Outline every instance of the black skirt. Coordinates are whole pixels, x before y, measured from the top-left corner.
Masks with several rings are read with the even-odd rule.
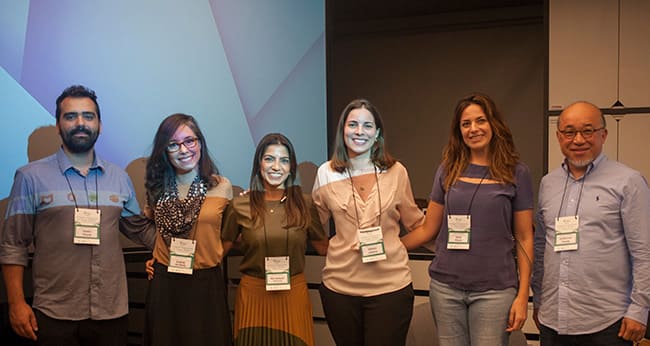
[[[220,266],[208,269],[194,270],[192,275],[179,274],[167,272],[167,267],[155,262],[154,267],[155,271],[153,280],[150,281],[146,302],[144,345],[161,346],[194,345],[201,346],[205,345],[226,346],[232,345],[232,329],[223,274]]]

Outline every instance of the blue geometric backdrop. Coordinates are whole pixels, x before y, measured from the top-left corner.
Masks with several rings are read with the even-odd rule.
[[[98,153],[125,168],[132,160],[149,155],[152,139],[160,121],[169,114],[180,112],[195,115],[204,131],[210,150],[222,173],[236,185],[247,187],[253,153],[257,141],[267,132],[282,132],[290,138],[296,148],[299,161],[310,161],[318,165],[326,159],[326,122],[324,0],[124,0],[86,1],[80,0],[18,0],[0,2],[0,135],[3,140],[0,170],[0,199],[8,196],[15,169],[27,163],[27,139],[33,131],[42,126],[54,125],[55,98],[70,84],[84,84],[97,92],[102,113],[103,131],[97,144]]]

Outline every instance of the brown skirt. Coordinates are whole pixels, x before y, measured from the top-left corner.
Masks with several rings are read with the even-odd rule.
[[[304,275],[302,273],[291,277],[291,289],[286,291],[266,291],[264,279],[243,275],[238,288],[235,306],[235,314],[234,329],[235,345],[246,346],[272,345],[277,346],[293,346],[314,345],[313,336],[313,327],[312,308]]]

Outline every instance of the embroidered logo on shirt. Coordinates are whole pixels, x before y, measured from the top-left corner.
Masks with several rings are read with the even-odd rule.
[[[50,204],[53,202],[54,198],[53,199],[53,194],[50,194],[46,195],[41,195],[40,198],[40,204],[41,206]]]

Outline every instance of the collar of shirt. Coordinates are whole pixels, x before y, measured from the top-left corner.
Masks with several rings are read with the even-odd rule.
[[[74,170],[75,172],[79,171],[74,167],[69,159],[66,155],[62,146],[56,154],[56,158],[61,172],[65,172],[70,169]],[[94,152],[94,157],[93,162],[89,168],[89,171],[97,170],[98,168],[101,172],[105,172],[105,164],[103,160],[98,156],[96,152]]]
[[[598,157],[597,157],[588,165],[587,170],[585,173],[579,180],[591,173],[599,164],[605,160],[606,160],[606,155],[602,152],[601,152]],[[569,170],[568,166],[567,159],[565,158],[561,166],[564,171],[570,173]],[[569,175],[573,178],[572,174]]]

